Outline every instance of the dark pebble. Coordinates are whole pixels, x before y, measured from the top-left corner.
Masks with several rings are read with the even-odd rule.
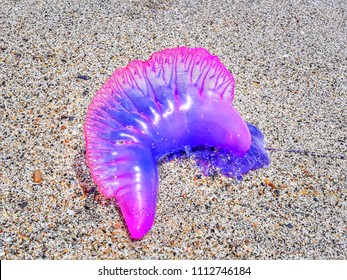
[[[197,179],[201,179],[202,177],[202,175],[201,174],[197,174],[196,177]]]
[[[275,190],[274,192],[277,197],[280,196],[280,191],[279,190]]]
[[[88,195],[90,195],[94,194],[95,190],[95,187],[93,187],[89,190]]]
[[[72,121],[76,118],[73,116],[69,116],[68,119],[70,121]]]
[[[77,78],[80,79],[85,80],[89,80],[92,78],[90,76],[84,75],[78,75]]]
[[[295,226],[293,224],[289,223],[286,225],[288,228],[293,228]]]
[[[315,196],[313,200],[317,202],[318,201],[320,200],[316,197]]]
[[[19,202],[19,206],[23,209],[28,205],[28,202],[24,201],[20,203]]]

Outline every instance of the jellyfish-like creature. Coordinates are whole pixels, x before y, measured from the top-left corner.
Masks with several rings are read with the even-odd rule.
[[[127,67],[118,69],[112,75],[95,95],[88,109],[84,128],[87,162],[93,178],[101,194],[109,198],[115,198],[120,207],[132,238],[140,239],[151,229],[155,217],[158,188],[158,173],[157,164],[164,156],[182,151],[195,156],[198,164],[208,176],[210,170],[219,170],[223,175],[239,177],[249,171],[269,165],[269,158],[264,147],[263,136],[259,129],[253,125],[246,123],[232,105],[235,82],[233,76],[220,61],[218,57],[201,48],[178,47],[154,53],[148,61],[131,61]]]

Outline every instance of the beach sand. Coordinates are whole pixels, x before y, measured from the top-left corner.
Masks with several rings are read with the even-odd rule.
[[[347,164],[346,17],[347,9],[344,1],[229,1],[56,1],[4,1],[1,5],[0,28],[1,69],[0,74],[1,162],[0,169],[2,206],[1,223],[1,259],[347,259]],[[131,241],[118,207],[98,194],[85,161],[84,121],[87,108],[95,93],[115,69],[135,59],[147,60],[153,52],[182,45],[193,47],[204,47],[219,58],[234,75],[237,83],[234,104],[245,120],[258,126],[264,133],[267,147],[281,151],[270,150],[271,167],[247,173],[241,181],[217,175],[212,177],[202,176],[193,159],[180,159],[160,165],[160,188],[155,225],[141,241]]]

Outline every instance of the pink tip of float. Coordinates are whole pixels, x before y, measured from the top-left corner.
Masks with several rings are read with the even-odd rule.
[[[155,202],[145,205],[139,205],[140,200],[138,198],[129,196],[126,203],[120,203],[122,213],[124,217],[129,231],[132,239],[141,239],[151,228],[154,222],[155,214],[155,206],[156,208]]]
[[[149,218],[145,218],[133,219],[131,223],[127,223],[128,229],[130,233],[131,238],[137,240],[141,239],[141,238],[147,234],[147,233],[151,228],[154,222],[154,215],[146,215],[148,216],[152,216]]]

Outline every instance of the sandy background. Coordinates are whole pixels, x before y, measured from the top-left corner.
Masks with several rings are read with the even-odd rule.
[[[304,259],[347,259],[347,253],[347,156],[346,29],[347,6],[345,1],[223,1],[24,1],[5,1],[1,3],[0,20],[1,162],[0,169],[2,205],[1,222],[1,259]],[[118,208],[97,194],[85,161],[85,147],[83,125],[87,107],[96,91],[113,71],[134,59],[148,59],[153,52],[178,45],[201,46],[218,56],[235,76],[237,83],[235,105],[243,117],[260,128],[265,135],[267,146],[282,151],[269,151],[272,162],[270,168],[252,172],[239,181],[219,176],[203,177],[191,159],[169,162],[160,167],[160,191],[155,225],[148,235],[137,243],[130,240]],[[302,149],[307,152],[289,152]]]

